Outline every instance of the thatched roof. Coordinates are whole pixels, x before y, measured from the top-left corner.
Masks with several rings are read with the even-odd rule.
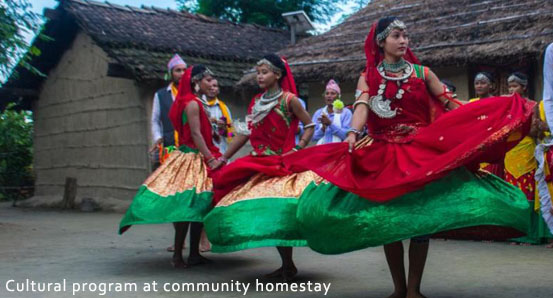
[[[553,0],[490,0],[486,1],[466,0],[374,0],[368,5],[328,32],[302,40],[295,45],[286,48],[279,52],[288,58],[297,81],[319,81],[333,77],[343,81],[356,80],[364,66],[365,60],[363,46],[371,24],[383,16],[396,16],[406,23],[410,36],[410,45],[424,65],[435,66],[465,65],[472,64],[499,65],[510,64],[526,59],[537,59],[541,54],[548,43],[553,42]],[[246,82],[249,78],[243,78],[242,83]]]
[[[59,0],[60,4],[55,10],[48,10],[44,13],[49,19],[45,26],[45,34],[55,39],[49,43],[38,39],[33,44],[42,50],[42,55],[33,59],[31,64],[46,74],[55,66],[78,32],[84,31],[106,52],[111,59],[110,63],[114,74],[142,81],[147,80],[162,80],[166,71],[166,64],[175,53],[179,53],[188,64],[204,63],[213,70],[222,87],[234,85],[259,57],[283,48],[289,44],[289,35],[287,31],[246,24],[239,24],[180,11],[143,6],[139,8],[89,0]],[[29,94],[37,90],[44,79],[19,68],[20,77],[11,77],[4,86],[4,91],[8,89]]]

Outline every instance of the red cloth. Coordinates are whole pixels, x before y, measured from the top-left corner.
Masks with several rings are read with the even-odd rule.
[[[534,201],[535,199],[536,183],[534,175],[535,175],[535,170],[532,171],[521,176],[516,179],[513,175],[506,171],[504,172],[506,181],[520,189],[526,196],[528,201]]]
[[[250,142],[254,150],[255,156],[247,156],[240,158],[212,174],[214,198],[214,204],[217,204],[222,198],[236,187],[247,182],[250,178],[259,173],[261,173],[271,176],[285,176],[293,173],[283,166],[281,154],[285,153],[291,150],[295,147],[295,135],[298,129],[299,121],[292,113],[289,106],[290,100],[298,94],[292,73],[286,60],[283,57],[287,73],[280,85],[284,92],[280,102],[263,120],[256,124],[251,126]],[[248,113],[251,113],[252,107],[262,94],[258,94],[252,100],[248,109]]]
[[[209,150],[213,156],[217,158],[221,156],[218,148],[214,144],[212,138],[212,126],[201,102],[193,93],[191,87],[191,74],[193,67],[189,67],[183,76],[180,81],[177,95],[175,101],[172,105],[169,114],[170,119],[175,129],[178,133],[179,140],[179,144],[187,146],[194,149],[198,149],[193,140],[189,124],[187,123],[183,123],[183,114],[184,116],[186,106],[193,101],[197,102],[199,107],[200,127],[201,134]]]
[[[496,163],[491,163],[485,166],[483,169],[484,170],[504,180],[506,180],[505,172],[505,168],[503,163],[502,162],[498,162]]]
[[[416,190],[431,182],[443,177],[456,168],[464,166],[477,170],[479,162],[493,161],[503,157],[506,152],[517,144],[529,130],[534,103],[528,102],[517,94],[504,97],[494,97],[466,105],[447,113],[437,110],[437,101],[429,94],[424,80],[412,76],[403,86],[405,93],[401,100],[392,100],[391,109],[398,109],[398,115],[390,119],[382,119],[369,109],[367,126],[370,134],[374,139],[370,145],[356,150],[350,154],[346,143],[335,143],[312,147],[284,157],[284,162],[290,171],[299,172],[310,169],[337,186],[372,201],[381,202],[387,201]],[[374,38],[375,25],[373,25],[365,46],[367,58],[367,71],[365,77],[369,86],[369,96],[375,96],[382,78],[375,67],[382,59]],[[389,98],[394,98],[398,88],[395,82],[388,81],[385,96]],[[507,141],[508,137],[518,129],[522,130],[518,138]],[[417,62],[409,49],[404,59]]]
[[[435,122],[429,123],[428,111],[424,109],[430,99],[420,83],[420,89],[412,88],[397,104],[405,112],[392,119],[381,119],[370,110],[368,119],[369,132],[374,139],[371,145],[358,149],[349,155],[347,143],[336,143],[308,148],[285,157],[284,162],[291,171],[312,170],[324,178],[343,189],[357,194],[369,200],[381,202],[390,200],[409,192],[419,189],[428,183],[443,177],[453,169],[464,166],[474,169],[478,168],[478,163],[496,160],[517,144],[529,129],[534,104],[526,101],[518,95],[506,97],[496,97],[463,106],[438,118]],[[522,129],[521,138],[507,142],[508,135],[518,129]]]
[[[285,91],[290,92],[297,96],[299,95],[298,91],[297,90],[294,78],[289,65],[287,61],[284,57],[280,57],[284,63],[287,74],[283,79],[281,83],[280,84],[281,89]]]
[[[256,174],[261,173],[271,176],[285,176],[291,174],[293,174],[283,166],[281,155],[263,156],[253,156],[250,155],[240,158],[219,170],[215,171],[211,176],[213,180],[213,194],[214,192],[213,203],[216,205],[222,198],[236,187],[245,183]]]
[[[251,126],[250,142],[256,155],[267,155],[282,154],[292,150],[295,146],[295,137],[299,124],[299,120],[291,111],[289,106],[290,102],[295,95],[289,92],[284,92],[281,98],[281,102],[261,121]],[[255,102],[259,99],[260,94],[253,98],[247,113],[250,113]],[[280,113],[276,112],[277,109]]]
[[[218,203],[224,196],[238,186],[245,183],[254,175],[261,173],[271,176],[285,176],[292,173],[283,166],[281,154],[285,153],[293,149],[295,145],[295,134],[298,127],[299,121],[291,112],[287,111],[290,122],[286,121],[282,114],[276,112],[275,110],[285,106],[288,111],[288,104],[283,105],[279,104],[261,121],[251,127],[250,141],[254,151],[252,156],[247,156],[240,158],[228,165],[217,171],[212,175],[214,187],[214,204]],[[286,91],[281,98],[282,101],[290,100],[294,95]],[[256,96],[251,102],[249,112],[250,112],[254,102],[260,96]]]

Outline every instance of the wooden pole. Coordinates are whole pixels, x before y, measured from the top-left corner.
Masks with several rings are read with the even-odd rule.
[[[62,202],[62,208],[65,209],[73,209],[75,205],[75,201],[77,190],[77,179],[75,178],[70,177],[66,177],[64,194]]]

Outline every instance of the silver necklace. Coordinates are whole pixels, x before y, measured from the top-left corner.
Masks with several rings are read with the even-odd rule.
[[[389,77],[385,75],[383,66],[379,66],[378,71],[382,78],[377,95],[371,97],[370,100],[369,105],[372,111],[381,118],[388,119],[394,118],[398,113],[397,109],[392,109],[391,106],[392,100],[401,100],[406,91],[402,87],[403,83],[407,82],[413,71],[412,65],[407,62],[411,67],[406,68],[403,75],[397,78],[393,77]],[[398,89],[394,97],[390,99],[385,97],[385,93],[387,86],[388,80],[394,81],[398,84]]]
[[[407,61],[406,61],[402,58],[398,61],[393,63],[389,63],[385,60],[384,60],[381,62],[383,67],[385,71],[396,73],[403,71],[408,67]]]
[[[278,104],[278,100],[283,94],[283,90],[280,88],[276,95],[270,97],[266,97],[267,92],[261,95],[260,99],[255,103],[252,109],[251,118],[253,124],[257,123],[264,119],[274,107]]]
[[[267,102],[272,102],[272,101],[277,99],[283,94],[283,90],[279,88],[278,91],[274,92],[277,94],[273,95],[269,95],[269,93],[268,91],[262,94],[261,99],[262,101]]]
[[[377,69],[380,75],[387,80],[392,81],[402,81],[406,82],[406,81],[412,74],[414,70],[414,68],[412,64],[406,61],[406,65],[404,69],[403,70],[403,74],[397,77],[391,77],[386,75],[385,68],[382,64],[381,62],[377,68]]]

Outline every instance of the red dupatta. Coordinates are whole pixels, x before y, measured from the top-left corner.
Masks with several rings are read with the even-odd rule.
[[[280,103],[259,123],[251,127],[250,141],[254,150],[257,155],[279,155],[287,152],[291,150],[295,147],[295,137],[299,124],[299,120],[289,111],[289,104],[292,98],[298,96],[296,85],[289,65],[286,59],[281,57],[287,73],[280,83],[280,87],[284,92]],[[252,100],[247,111],[251,114],[252,108],[256,101],[263,94],[258,94]]]
[[[251,130],[250,141],[255,152],[258,156],[249,155],[242,157],[213,173],[213,201],[215,205],[227,194],[238,186],[247,182],[250,178],[259,173],[275,177],[293,174],[282,165],[282,156],[278,154],[278,151],[284,153],[291,150],[295,145],[295,134],[298,127],[299,121],[295,116],[288,126],[283,117],[273,110],[280,108],[280,104],[272,110],[256,127],[250,127]],[[288,63],[283,59],[286,68],[287,74],[280,83],[280,87],[285,91],[283,97],[286,98],[297,96],[297,91],[293,76]],[[252,108],[256,100],[262,94],[258,94],[252,99],[247,112],[251,113]],[[269,151],[274,151],[273,155],[266,155]]]
[[[207,115],[201,102],[192,91],[191,84],[191,75],[193,67],[189,67],[181,79],[179,85],[177,96],[174,103],[172,105],[169,113],[169,117],[175,129],[178,133],[179,143],[181,145],[185,145],[193,149],[198,149],[192,138],[190,126],[187,122],[183,122],[183,117],[185,114],[185,109],[188,104],[193,101],[197,102],[199,107],[200,125],[200,132],[209,150],[214,157],[220,157],[221,155],[218,148],[213,144],[212,135],[212,127]]]

